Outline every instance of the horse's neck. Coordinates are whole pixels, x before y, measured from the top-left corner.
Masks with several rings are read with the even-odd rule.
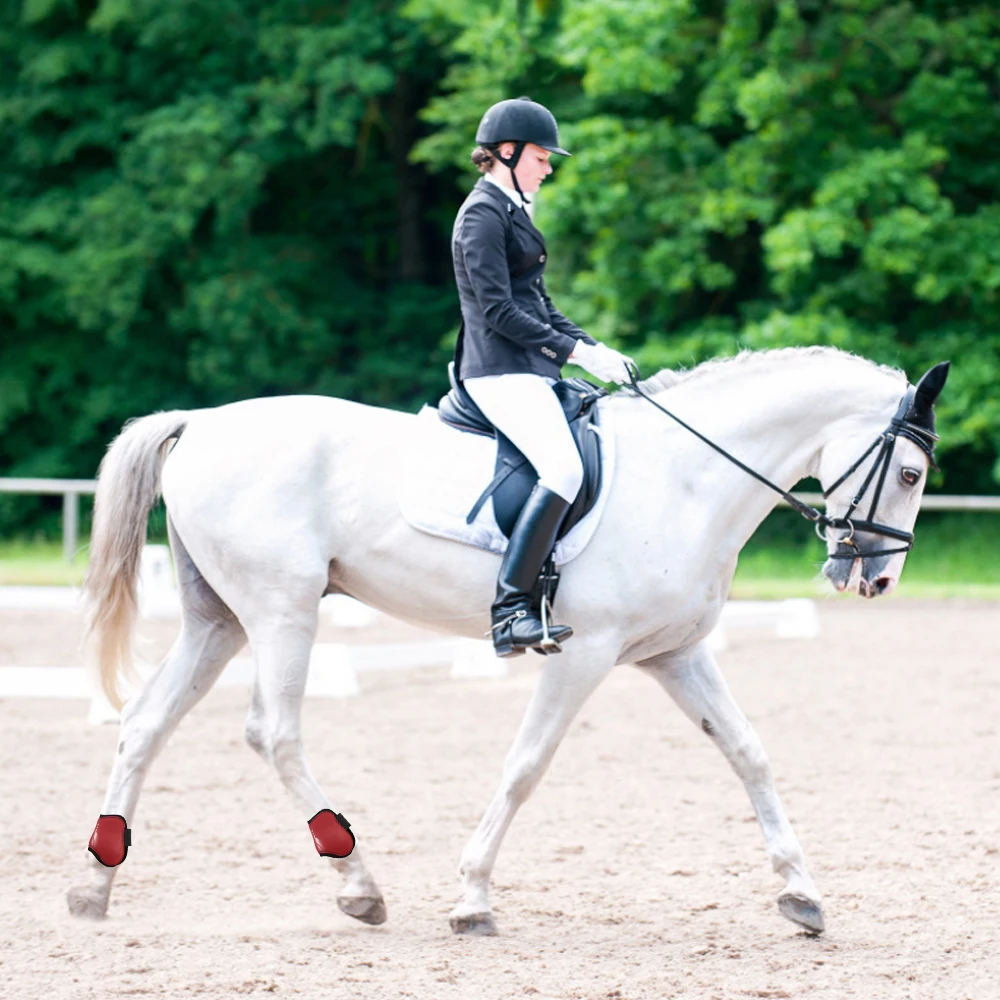
[[[803,478],[817,474],[820,450],[831,437],[860,429],[872,420],[872,411],[888,410],[902,389],[887,373],[853,362],[832,363],[818,359],[788,360],[766,371],[733,369],[680,385],[658,397],[661,402],[741,461],[786,491]],[[720,455],[710,458],[707,445],[690,435],[691,443],[671,463],[671,472],[676,475],[682,462],[696,462],[699,500],[713,510],[715,522],[724,536],[718,552],[723,563],[733,559],[780,498],[775,493]]]

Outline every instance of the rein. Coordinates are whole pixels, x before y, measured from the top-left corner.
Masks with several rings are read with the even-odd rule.
[[[848,558],[871,557],[909,551],[913,546],[914,534],[874,521],[875,510],[881,494],[897,438],[905,437],[917,444],[936,468],[932,449],[939,435],[906,419],[916,392],[915,386],[909,386],[888,426],[856,461],[822,494],[825,499],[850,476],[881,445],[876,459],[843,517],[832,517],[800,500],[741,461],[656,401],[640,387],[638,367],[626,365],[631,389],[738,467],[778,494],[797,512],[814,524],[817,535],[827,542],[826,532],[830,528],[849,531],[847,538],[837,539],[837,543],[854,551],[830,553],[829,558]],[[904,547],[863,553],[853,539],[856,529],[906,543]],[[851,516],[860,504],[872,481],[881,469],[866,520],[852,520]]]

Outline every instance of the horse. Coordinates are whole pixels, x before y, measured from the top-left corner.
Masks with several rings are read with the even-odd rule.
[[[933,454],[933,406],[947,373],[947,361],[929,370],[914,389],[901,371],[834,348],[811,347],[745,352],[679,372],[667,370],[599,401],[616,434],[616,461],[603,514],[587,547],[561,570],[559,613],[576,631],[561,653],[546,657],[493,798],[460,858],[463,897],[448,918],[455,934],[496,933],[488,888],[500,845],[518,809],[536,787],[579,708],[616,665],[632,665],[652,677],[719,749],[744,785],[759,822],[767,855],[781,881],[779,912],[812,935],[824,931],[822,902],[777,792],[762,742],[732,697],[707,640],[726,601],[740,551],[778,499],[773,491],[650,405],[665,406],[782,490],[811,475],[828,488],[827,557],[821,572],[835,589],[870,598],[890,593],[899,582]],[[344,593],[399,619],[459,636],[480,637],[487,633],[498,555],[413,529],[399,513],[399,471],[419,422],[413,414],[323,396],[258,398],[207,409],[156,413],[127,423],[101,462],[85,591],[87,628],[105,693],[120,708],[119,682],[129,676],[140,556],[150,509],[162,492],[182,607],[179,638],[145,685],[125,705],[102,813],[132,821],[144,776],[182,717],[205,695],[230,659],[248,642],[256,669],[244,739],[277,774],[303,818],[331,807],[307,765],[300,728],[300,712],[321,596]],[[336,902],[344,913],[371,925],[386,921],[383,896],[365,862],[363,842],[347,856],[329,859],[344,879]],[[115,871],[94,858],[67,897],[71,914],[99,918],[106,914]],[[879,480],[866,521],[841,516],[853,512],[877,471]],[[885,537],[910,540],[900,548],[879,548]]]

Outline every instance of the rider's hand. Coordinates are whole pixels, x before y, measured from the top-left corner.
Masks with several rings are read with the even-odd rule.
[[[635,367],[632,359],[600,342],[590,345],[579,339],[568,360],[577,365],[601,381],[623,384],[630,379],[625,365]]]

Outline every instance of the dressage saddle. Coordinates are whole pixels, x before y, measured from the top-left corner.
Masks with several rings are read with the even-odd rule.
[[[537,472],[520,450],[485,416],[455,376],[454,361],[447,366],[452,390],[439,401],[438,412],[441,420],[459,430],[497,438],[497,453],[494,477],[469,511],[466,520],[471,524],[485,503],[492,497],[495,519],[503,534],[509,538],[527,498],[538,479]],[[597,400],[606,395],[607,391],[579,377],[557,381],[553,388],[561,404],[583,462],[584,476],[580,491],[568,511],[558,535],[560,539],[592,509],[600,493],[602,468]]]

